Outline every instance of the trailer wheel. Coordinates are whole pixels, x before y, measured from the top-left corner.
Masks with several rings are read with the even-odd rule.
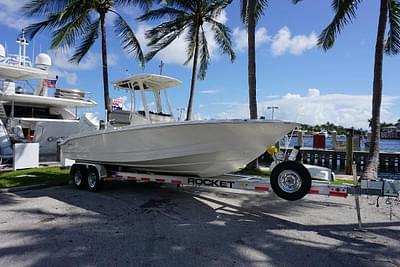
[[[88,190],[94,192],[101,190],[103,183],[104,182],[100,179],[98,171],[95,167],[89,167],[88,173],[87,176],[87,180]]]
[[[309,172],[301,163],[293,161],[286,161],[277,165],[273,170],[271,174],[271,186],[274,192],[280,197],[286,200],[292,201],[301,199],[308,193],[311,187],[312,181],[311,176]]]
[[[86,187],[87,181],[87,174],[85,166],[81,166],[77,165],[71,168],[71,170],[70,174],[73,180],[74,185],[79,189],[83,189]]]

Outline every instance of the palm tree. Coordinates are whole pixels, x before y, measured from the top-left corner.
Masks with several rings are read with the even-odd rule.
[[[183,34],[187,43],[186,53],[188,58],[184,64],[188,64],[193,59],[191,82],[189,101],[188,103],[186,120],[190,120],[191,118],[194,93],[196,78],[201,79],[205,78],[210,58],[208,47],[208,42],[206,36],[205,27],[210,27],[214,34],[216,41],[224,54],[227,54],[232,62],[235,60],[235,54],[232,48],[231,35],[229,28],[217,20],[217,18],[225,8],[233,0],[195,0],[191,1],[185,0],[166,0],[166,4],[157,9],[148,12],[137,19],[141,21],[156,20],[163,18],[168,18],[169,20],[161,23],[152,29],[146,32],[146,36],[149,40],[148,45],[154,49],[146,55],[146,61],[150,60],[160,51],[169,45],[176,39]],[[197,66],[200,58],[200,66],[197,74]]]
[[[257,119],[258,117],[257,105],[256,88],[256,70],[255,39],[255,35],[256,25],[260,17],[264,14],[263,11],[268,4],[267,0],[241,0],[241,14],[242,22],[247,26],[248,38],[248,75],[249,97],[249,103],[250,119]],[[246,166],[247,169],[253,170],[258,167],[258,159],[255,159]]]
[[[249,96],[249,103],[250,119],[257,119],[258,117],[257,107],[256,86],[256,68],[255,45],[255,31],[256,25],[261,16],[264,14],[263,11],[267,6],[268,3],[267,0],[241,0],[241,16],[243,23],[247,26],[248,36],[248,74]]]
[[[382,91],[383,83],[382,79],[383,61],[383,56],[384,52],[389,55],[394,55],[399,53],[400,49],[400,2],[397,0],[380,0],[380,6],[377,35],[375,48],[374,71],[373,85],[372,108],[371,130],[372,134],[369,151],[369,159],[363,174],[362,178],[370,179],[377,177],[377,173],[379,158],[380,124],[380,111],[382,99]],[[323,31],[319,37],[318,45],[327,50],[333,47],[337,34],[341,32],[343,28],[355,18],[357,9],[362,0],[333,0],[332,5],[335,12],[335,16],[331,22]],[[385,34],[387,23],[389,27],[387,39],[385,44]],[[294,0],[295,3],[302,1],[300,0]]]
[[[111,110],[110,106],[108,76],[107,51],[106,18],[109,14],[113,13],[116,17],[114,21],[114,32],[119,39],[122,47],[130,54],[134,55],[138,60],[141,66],[144,67],[144,55],[135,34],[123,17],[117,11],[118,8],[124,8],[128,6],[138,6],[142,8],[150,7],[151,0],[32,0],[23,7],[25,15],[30,16],[46,17],[43,21],[32,24],[25,29],[32,39],[39,31],[53,29],[52,35],[51,48],[66,48],[73,47],[79,41],[71,58],[69,61],[79,63],[88,52],[98,38],[100,30],[101,36],[102,62],[105,110],[108,114]]]

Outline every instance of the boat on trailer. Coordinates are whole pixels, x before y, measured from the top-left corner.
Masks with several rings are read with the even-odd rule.
[[[99,164],[121,166],[127,169],[157,173],[213,177],[238,170],[265,152],[266,148],[274,144],[284,135],[296,127],[296,123],[277,121],[255,120],[219,120],[197,121],[178,121],[173,117],[171,106],[168,101],[167,90],[182,84],[179,80],[166,76],[151,74],[140,74],[120,80],[114,82],[114,88],[126,90],[131,93],[131,106],[129,114],[129,125],[118,127],[109,126],[104,129],[73,135],[66,139],[61,145],[62,153],[65,158],[88,163],[95,162]]]

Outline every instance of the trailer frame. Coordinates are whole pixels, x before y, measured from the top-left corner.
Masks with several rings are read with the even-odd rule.
[[[187,176],[164,174],[149,173],[133,171],[127,171],[121,166],[113,165],[111,169],[106,165],[96,163],[84,162],[77,162],[72,165],[70,172],[76,186],[81,189],[86,188],[90,191],[99,191],[104,182],[113,181],[130,181],[138,183],[146,183],[169,184],[177,186],[185,186],[223,188],[264,192],[269,192],[274,191],[270,178],[250,175],[227,174],[214,177],[205,177]],[[399,197],[400,187],[400,180],[393,180],[383,179],[381,180],[361,180],[361,184],[357,185],[348,184],[340,185],[335,185],[328,181],[313,180],[310,188],[308,194],[322,195],[336,197],[346,197],[350,195],[366,195],[388,197]],[[89,181],[78,186],[75,181],[74,172],[77,168],[88,175],[92,174],[89,180],[94,178],[97,182],[96,186],[91,187]],[[305,165],[305,168],[310,168],[315,174],[315,166]],[[317,167],[326,172],[327,168]],[[287,199],[291,201],[296,199]]]

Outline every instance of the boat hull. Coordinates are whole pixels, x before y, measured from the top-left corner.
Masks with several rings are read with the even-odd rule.
[[[237,170],[263,154],[268,146],[275,144],[285,134],[298,125],[293,123],[260,121],[236,121],[184,122],[135,126],[125,126],[120,128],[103,130],[78,136],[72,136],[63,142],[61,146],[64,157],[83,162],[92,162],[115,165],[128,166],[138,170],[162,173],[172,173],[180,175],[192,175],[208,177],[216,176]]]

